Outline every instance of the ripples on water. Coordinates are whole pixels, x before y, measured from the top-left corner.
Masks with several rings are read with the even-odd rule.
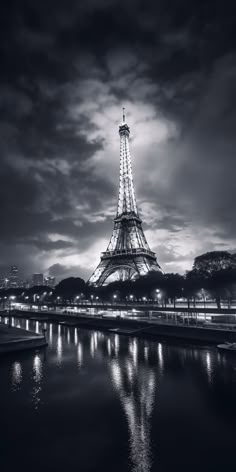
[[[227,465],[236,470],[236,461],[234,452],[235,428],[236,358],[222,356],[213,348],[184,346],[145,340],[86,330],[13,318],[12,324],[41,333],[42,327],[47,327],[48,349],[39,351],[11,355],[0,360],[1,378],[0,400],[3,407],[2,417],[5,428],[1,443],[5,450],[4,463],[7,470],[15,470],[15,466],[20,463],[22,470],[27,470],[30,463],[34,470],[77,470],[81,472],[96,471],[149,472],[153,471],[186,470],[216,471]],[[12,448],[16,454],[12,455]]]

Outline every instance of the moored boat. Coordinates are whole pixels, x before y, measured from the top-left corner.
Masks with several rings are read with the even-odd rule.
[[[236,354],[236,342],[232,343],[228,342],[227,342],[217,345],[218,350],[222,351],[235,352]]]

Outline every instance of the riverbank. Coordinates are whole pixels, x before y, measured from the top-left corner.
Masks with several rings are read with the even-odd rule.
[[[70,326],[75,326],[104,331],[109,331],[114,333],[133,336],[159,338],[157,337],[178,339],[196,342],[218,343],[226,341],[236,342],[236,329],[231,327],[225,328],[207,325],[203,326],[190,326],[163,322],[159,320],[144,320],[130,319],[115,317],[91,315],[82,314],[78,315],[68,314],[61,314],[53,312],[39,313],[25,311],[18,311],[15,316],[23,317],[35,320],[53,322]]]
[[[26,350],[39,348],[47,345],[46,339],[43,335],[39,335],[20,328],[10,327],[4,324],[0,323],[0,354]]]

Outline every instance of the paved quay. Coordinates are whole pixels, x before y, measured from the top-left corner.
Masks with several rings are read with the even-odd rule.
[[[46,316],[48,322],[53,322],[65,325],[70,326],[92,329],[98,329],[102,331],[109,331],[118,334],[124,334],[145,337],[157,337],[178,339],[195,342],[220,343],[227,341],[236,342],[236,328],[231,326],[225,327],[215,325],[207,326],[190,326],[155,320],[146,320],[142,319],[137,320],[128,318],[112,317],[107,316],[103,317],[94,315],[78,314],[66,314],[51,312],[45,313],[25,311],[17,311],[16,316],[41,321],[45,321]]]
[[[26,350],[29,349],[34,349],[42,347],[47,345],[44,335],[39,335],[29,331],[20,328],[10,327],[7,325],[0,323],[0,354]]]

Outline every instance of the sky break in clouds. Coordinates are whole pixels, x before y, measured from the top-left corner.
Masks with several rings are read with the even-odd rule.
[[[118,126],[121,120],[122,105],[126,107],[128,122],[131,128],[131,152],[137,199],[148,241],[164,271],[184,271],[190,269],[195,256],[209,250],[222,249],[235,250],[235,197],[236,51],[235,2],[197,1],[177,0],[148,2],[133,0],[126,2],[105,0],[32,2],[18,1],[1,2],[0,11],[0,111],[0,205],[1,221],[0,246],[0,270],[3,274],[11,264],[18,264],[26,275],[38,270],[60,277],[72,275],[90,276],[110,238],[116,209],[119,174],[119,143]]]

